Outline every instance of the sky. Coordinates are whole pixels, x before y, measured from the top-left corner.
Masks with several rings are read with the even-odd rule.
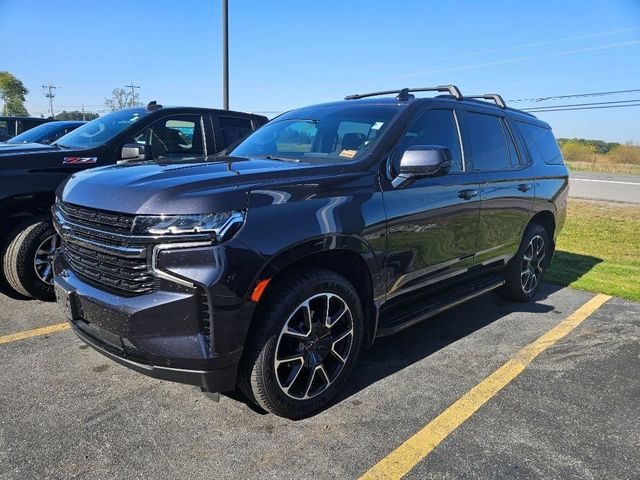
[[[230,108],[273,115],[297,107],[339,99],[349,94],[394,88],[457,84],[464,94],[499,93],[508,101],[562,95],[640,89],[640,0],[431,1],[407,0],[314,0],[229,0],[230,84]],[[4,47],[0,56],[0,70],[7,70],[21,79],[30,91],[26,104],[31,115],[47,114],[48,104],[41,85],[51,83],[59,86],[54,101],[54,112],[84,108],[88,111],[104,111],[104,100],[114,88],[130,84],[140,85],[141,101],[157,100],[160,104],[220,107],[222,103],[221,0],[54,1],[0,0],[0,31]],[[550,123],[558,137],[577,137],[640,143],[640,107],[540,113],[536,115]],[[640,91],[621,95],[536,102],[512,102],[513,107],[524,108],[538,106],[640,99]]]

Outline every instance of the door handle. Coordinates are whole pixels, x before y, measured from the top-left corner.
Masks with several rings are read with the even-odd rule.
[[[476,189],[465,189],[467,190],[462,190],[458,192],[458,197],[465,200],[470,200],[470,199],[479,195],[479,191]]]
[[[526,192],[532,188],[534,187],[530,184],[519,184],[517,187],[518,190],[522,192]]]

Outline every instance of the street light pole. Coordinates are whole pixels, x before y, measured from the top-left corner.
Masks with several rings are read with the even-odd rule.
[[[229,61],[228,54],[228,0],[222,0],[222,18],[223,26],[222,24],[223,42],[223,110],[229,110],[229,74],[228,65]]]

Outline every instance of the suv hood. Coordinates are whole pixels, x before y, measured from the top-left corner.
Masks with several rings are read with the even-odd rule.
[[[88,170],[72,175],[59,193],[63,201],[86,207],[132,214],[197,214],[246,209],[248,192],[257,185],[270,185],[293,180],[303,182],[305,177],[337,174],[341,167],[336,165],[297,163],[259,158],[246,159],[231,157],[216,157],[208,161],[202,159],[190,161],[166,162],[159,161],[123,164]]]

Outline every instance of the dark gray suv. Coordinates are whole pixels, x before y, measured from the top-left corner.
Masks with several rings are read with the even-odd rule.
[[[78,336],[103,354],[139,372],[159,378],[194,384],[209,392],[241,391],[250,401],[275,414],[298,419],[326,406],[348,379],[361,347],[493,289],[516,302],[533,299],[548,265],[565,218],[569,175],[549,126],[533,116],[507,107],[499,95],[463,96],[455,85],[349,96],[343,101],[293,110],[273,120],[219,156],[187,160],[166,159],[117,165],[74,174],[59,191],[53,216],[64,245],[54,262],[56,296]],[[434,98],[414,98],[419,90],[445,93]]]

